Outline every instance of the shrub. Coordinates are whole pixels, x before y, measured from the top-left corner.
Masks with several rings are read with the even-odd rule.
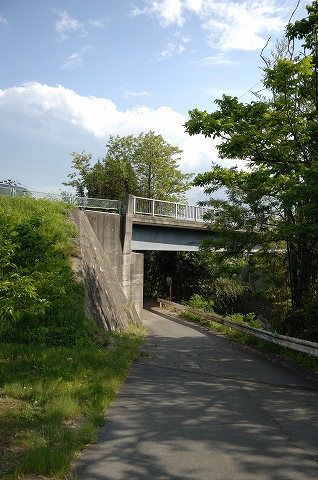
[[[214,302],[211,300],[204,300],[201,296],[197,294],[193,294],[188,302],[188,305],[192,308],[203,311],[213,313]]]

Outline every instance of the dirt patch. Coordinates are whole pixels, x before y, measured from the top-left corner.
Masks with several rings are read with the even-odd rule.
[[[86,419],[86,415],[82,415],[78,417],[70,420],[65,420],[63,423],[63,428],[65,431],[70,430],[79,430],[83,425]]]
[[[19,480],[54,480],[54,477],[50,477],[39,475],[35,475],[31,474],[33,475],[27,475],[19,477]]]
[[[0,465],[0,478],[7,473],[17,465],[19,459],[25,448],[23,440],[15,422],[16,415],[25,407],[25,402],[18,399],[12,398],[4,394],[3,389],[0,389],[0,456],[1,460]]]

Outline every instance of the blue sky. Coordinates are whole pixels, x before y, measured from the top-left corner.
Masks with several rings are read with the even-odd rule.
[[[188,138],[183,126],[188,117],[188,109],[197,108],[212,111],[215,107],[214,100],[225,94],[240,97],[241,101],[248,102],[256,98],[251,92],[261,88],[262,64],[260,52],[271,36],[267,54],[275,48],[276,39],[282,38],[285,27],[299,0],[107,0],[0,0],[0,139],[1,145],[0,168],[0,180],[12,178],[34,190],[58,193],[71,170],[71,152],[93,153],[93,163],[105,156],[109,135],[135,135],[153,130],[171,144],[183,149],[179,166],[183,172],[201,173],[210,169],[211,161],[218,161],[214,141],[200,136]],[[305,5],[312,2],[301,0],[293,19],[302,18],[306,15]],[[194,189],[187,195],[191,204],[203,197],[198,189]]]

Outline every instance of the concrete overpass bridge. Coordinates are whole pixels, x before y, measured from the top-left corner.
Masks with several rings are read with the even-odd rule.
[[[208,231],[203,218],[204,214],[208,212],[214,214],[214,210],[209,208],[138,197],[128,195],[125,199],[123,206],[123,214],[126,223],[125,234],[127,237],[126,241],[130,242],[132,251],[158,250],[175,251],[198,251],[199,247],[200,241],[211,236],[211,231]]]
[[[86,204],[81,210],[73,210],[72,216],[79,229],[79,242],[81,249],[79,272],[87,286],[87,304],[92,316],[99,318],[98,323],[109,328],[119,328],[127,322],[127,315],[140,321],[140,314],[143,307],[143,251],[150,250],[185,251],[197,251],[201,240],[214,234],[208,230],[203,218],[204,214],[208,211],[213,214],[214,210],[197,206],[162,201],[126,195],[120,213],[111,213],[88,209]],[[125,312],[120,320],[119,310],[120,304],[125,305]],[[102,305],[96,312],[96,304]]]
[[[113,330],[122,328],[131,317],[139,324],[143,301],[143,251],[150,250],[185,251],[197,251],[201,240],[211,236],[212,232],[208,231],[202,217],[208,211],[213,215],[215,210],[197,206],[126,195],[123,204],[116,200],[86,198],[63,193],[59,195],[34,191],[20,186],[14,181],[0,184],[0,195],[5,195],[11,198],[24,197],[66,202],[80,208],[72,211],[72,217],[78,227],[80,254],[73,258],[73,266],[79,278],[86,283],[86,299],[87,313],[100,325]]]

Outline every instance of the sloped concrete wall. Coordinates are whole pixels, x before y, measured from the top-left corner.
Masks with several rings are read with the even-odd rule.
[[[88,210],[83,212],[88,220],[94,232],[104,251],[108,256],[108,258],[120,282],[121,281],[123,264],[121,224],[122,222],[120,215],[112,214],[96,211],[90,211]]]
[[[127,298],[115,270],[119,272],[121,261],[120,254],[111,256],[109,251],[105,251],[103,247],[108,245],[107,241],[102,245],[84,211],[74,210],[72,213],[72,217],[79,230],[78,240],[81,253],[79,257],[78,273],[83,279],[87,287],[86,294],[86,314],[91,318],[101,327],[111,330],[121,330],[132,318],[139,326],[141,323],[140,317],[131,299]],[[117,239],[118,232],[120,234],[115,221],[113,231],[108,228],[106,230],[111,237],[110,245],[114,241],[113,247],[115,253],[118,248]],[[99,229],[99,224],[97,221],[95,228]],[[118,264],[115,264],[116,256]]]
[[[128,300],[133,303],[140,316],[143,306],[143,254],[131,252],[131,245],[132,223],[130,215],[125,214],[121,215],[94,211],[84,211],[85,215],[89,221],[104,251],[107,255],[110,263],[115,273]]]

